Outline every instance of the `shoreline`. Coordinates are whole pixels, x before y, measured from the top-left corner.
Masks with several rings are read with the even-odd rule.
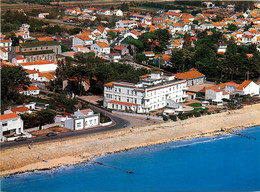
[[[239,130],[260,125],[260,103],[252,106],[246,106],[242,109],[207,116],[203,116],[199,118],[194,118],[183,121],[159,123],[141,127],[128,128],[121,130],[117,130],[104,133],[100,133],[83,137],[81,136],[71,139],[60,139],[57,141],[50,141],[33,144],[31,151],[25,146],[13,147],[6,149],[1,149],[2,156],[0,158],[0,169],[2,177],[8,177],[19,173],[46,170],[63,166],[68,166],[89,161],[94,158],[114,153],[126,151],[137,148],[183,140],[187,140],[205,137],[211,137],[223,135],[228,135],[230,131]]]
[[[105,154],[100,156],[96,156],[92,158],[85,160],[80,161],[76,163],[72,163],[60,165],[52,167],[39,169],[28,170],[19,172],[12,173],[7,175],[3,175],[2,177],[7,178],[14,176],[18,174],[29,173],[33,173],[36,171],[46,171],[51,170],[56,168],[67,167],[83,163],[91,162],[93,159],[97,158],[111,154],[114,154],[124,152],[131,150],[147,147],[152,146],[168,143],[182,141],[187,141],[202,138],[212,138],[214,137],[231,135],[233,135],[229,133],[222,130],[218,130],[220,131],[216,131],[207,133],[200,134],[202,135],[189,136],[186,138],[177,138],[171,141],[167,142],[160,143],[143,146],[139,147],[135,147],[130,149],[126,149],[118,151],[113,152],[111,153],[109,152]],[[255,125],[248,127],[241,127],[241,126],[228,129],[229,131],[232,130],[232,131],[248,129],[258,126],[260,126],[260,123],[259,125]],[[95,161],[92,162],[95,163]]]

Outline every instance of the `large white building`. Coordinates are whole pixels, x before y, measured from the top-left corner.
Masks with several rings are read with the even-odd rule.
[[[108,83],[104,85],[104,99],[103,103],[104,107],[111,109],[141,113],[147,113],[150,111],[162,108],[173,102],[180,103],[185,101],[187,97],[186,92],[187,88],[187,84],[186,80],[175,80],[175,75],[162,75],[158,73],[153,73],[149,75],[140,76],[140,83],[136,83],[125,81],[117,81]]]

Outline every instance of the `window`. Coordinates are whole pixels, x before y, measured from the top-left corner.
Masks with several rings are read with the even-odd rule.
[[[90,120],[90,125],[92,125],[93,120]]]
[[[81,127],[81,122],[78,122],[77,125],[77,127]]]
[[[7,122],[6,122],[2,123],[3,128],[5,126],[7,126]]]
[[[97,124],[97,120],[95,118],[94,120],[94,124]]]
[[[88,126],[88,121],[85,121],[85,126]]]

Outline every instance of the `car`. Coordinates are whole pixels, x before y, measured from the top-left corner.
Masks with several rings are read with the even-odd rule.
[[[45,135],[49,137],[53,136],[57,136],[57,133],[51,132],[50,132]]]
[[[19,137],[14,140],[14,141],[19,142],[17,141],[22,141],[27,140],[27,137]]]

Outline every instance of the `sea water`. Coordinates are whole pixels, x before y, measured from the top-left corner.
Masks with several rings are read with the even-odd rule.
[[[38,171],[31,173],[18,174],[7,178],[3,178],[1,182],[1,187],[2,191],[13,191],[17,192],[28,191],[98,191],[260,191],[260,126],[236,132],[252,137],[250,139],[233,135],[220,136],[212,138],[203,138],[176,142],[146,147],[100,157],[89,162],[83,163],[73,166],[63,167],[47,171]],[[101,163],[94,163],[96,161]],[[128,171],[133,173],[126,173]]]

